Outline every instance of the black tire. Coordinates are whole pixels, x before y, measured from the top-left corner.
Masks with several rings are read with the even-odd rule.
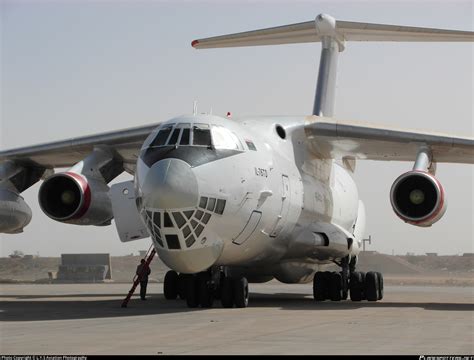
[[[166,273],[164,280],[163,290],[165,298],[168,300],[174,300],[177,298],[178,294],[178,274],[174,271],[171,270]]]
[[[221,297],[220,295],[222,306],[225,308],[232,308],[234,305],[234,301],[233,290],[232,281],[229,277],[223,276],[221,280]]]
[[[186,282],[189,275],[185,274],[179,274],[178,277],[178,296],[181,300],[185,300],[186,298]]]
[[[377,271],[378,281],[378,299],[376,300],[382,300],[384,295],[384,288],[383,277],[382,273],[378,272]]]
[[[234,301],[235,306],[238,308],[245,308],[248,306],[249,296],[249,291],[248,282],[246,278],[244,277],[238,277],[240,278],[233,279],[232,282]]]
[[[198,281],[198,279],[196,275],[192,275],[187,278],[186,285],[186,302],[188,307],[191,308],[195,308],[199,306]]]
[[[342,276],[339,272],[334,272],[330,274],[329,283],[328,281],[329,287],[329,297],[331,301],[341,301],[342,297],[343,297],[342,290]]]
[[[213,304],[214,299],[213,292],[209,285],[210,279],[210,275],[207,273],[202,273],[198,274],[198,288],[199,302],[202,308],[211,308]]]
[[[325,272],[316,272],[316,273],[313,279],[313,292],[314,300],[317,301],[323,301],[327,299],[328,297],[328,277]]]
[[[379,296],[378,288],[379,286],[378,278],[377,273],[373,272],[369,272],[366,274],[365,283],[365,289],[366,299],[369,301],[377,301]]]
[[[363,300],[364,296],[363,292],[364,290],[363,274],[360,272],[352,272],[350,278],[349,286],[350,294],[350,299],[353,301],[359,301]]]

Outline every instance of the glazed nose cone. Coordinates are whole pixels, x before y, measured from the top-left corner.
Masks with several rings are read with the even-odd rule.
[[[150,208],[165,209],[172,209],[193,207],[197,205],[199,196],[198,183],[192,169],[188,163],[178,159],[163,159],[154,164],[148,172],[142,187],[143,196],[146,207]]]

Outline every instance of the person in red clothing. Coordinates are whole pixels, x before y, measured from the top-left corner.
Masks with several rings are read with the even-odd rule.
[[[140,294],[141,300],[146,300],[146,291],[147,289],[148,277],[151,272],[151,271],[150,267],[146,264],[145,259],[141,259],[141,263],[137,266],[136,274],[139,278],[140,284]]]

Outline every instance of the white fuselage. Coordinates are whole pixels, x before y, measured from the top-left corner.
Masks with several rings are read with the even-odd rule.
[[[307,148],[304,131],[295,129],[309,120],[304,117],[270,117],[235,120],[208,115],[199,115],[176,118],[161,124],[144,144],[137,164],[136,189],[139,209],[151,233],[159,256],[170,267],[178,272],[193,273],[205,270],[212,266],[223,265],[246,275],[250,281],[263,281],[274,277],[284,282],[308,282],[320,265],[339,260],[349,255],[357,255],[364,231],[365,215],[363,204],[359,201],[357,188],[350,173],[332,160],[315,158]],[[206,125],[212,131],[212,146],[194,145],[206,132]],[[157,145],[157,133],[168,127],[164,132],[168,138]],[[181,140],[187,127],[192,134],[188,144]],[[277,132],[277,125],[285,130],[281,137]]]

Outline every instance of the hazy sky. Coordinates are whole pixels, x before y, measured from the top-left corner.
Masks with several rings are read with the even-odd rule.
[[[236,115],[307,115],[311,113],[321,44],[308,44],[195,51],[190,45],[191,39],[311,20],[321,12],[346,20],[466,30],[474,31],[473,1],[396,1],[267,2],[184,2],[120,1],[33,2],[1,0],[1,91],[0,148],[5,149],[156,122],[192,111],[193,100],[198,100],[199,111],[208,111],[211,107],[216,115],[231,111]],[[473,43],[349,43],[339,61],[336,116],[343,119],[363,120],[453,133],[468,136],[473,136]],[[372,250],[396,254],[434,252],[453,254],[473,251],[473,166],[438,164],[438,175],[446,191],[449,203],[446,216],[431,228],[419,228],[404,224],[393,214],[389,201],[389,190],[394,178],[412,167],[411,163],[360,162],[355,176],[368,213],[367,235],[372,234]],[[149,247],[149,239],[127,244],[120,243],[113,225],[105,228],[71,226],[52,221],[42,213],[37,203],[38,183],[23,194],[33,211],[33,220],[22,235],[0,235],[0,256],[6,256],[16,249],[32,254],[51,256],[73,252],[109,252],[114,255],[127,254]],[[130,178],[122,175],[117,181]]]

